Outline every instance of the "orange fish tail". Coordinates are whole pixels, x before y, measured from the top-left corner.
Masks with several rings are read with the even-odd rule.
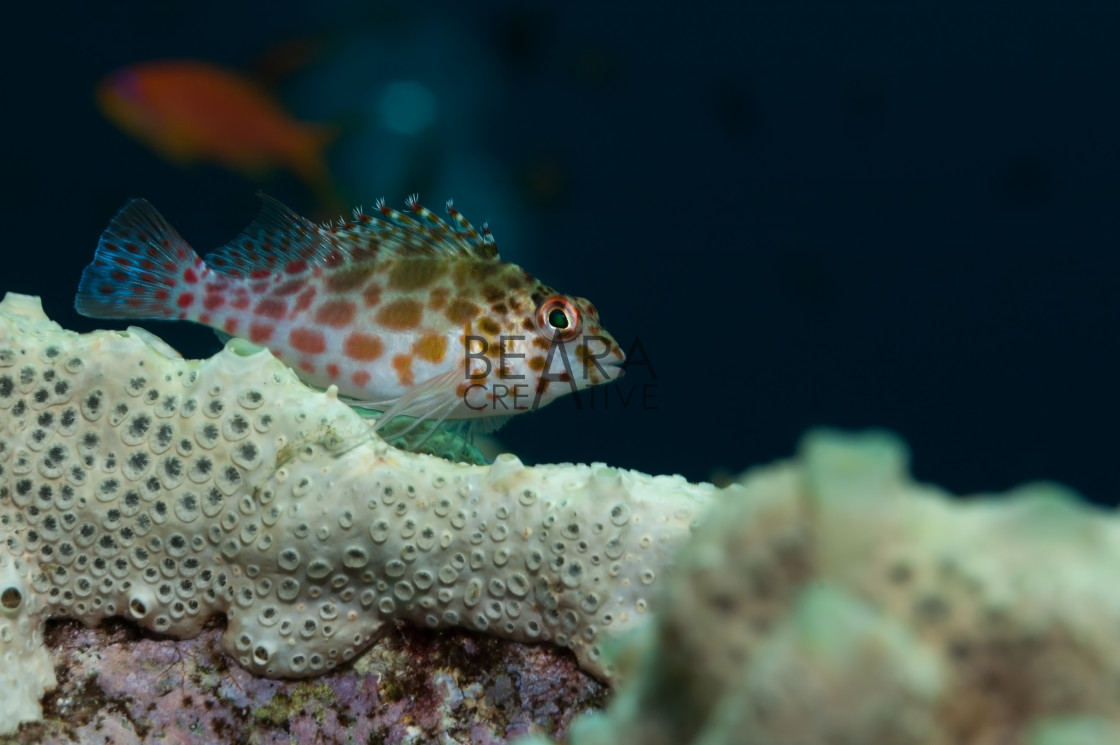
[[[130,201],[116,216],[101,237],[93,262],[83,272],[75,304],[76,310],[83,315],[95,318],[189,318],[189,310],[195,303],[195,292],[191,285],[200,283],[210,271],[199,256],[146,200],[136,199]]]

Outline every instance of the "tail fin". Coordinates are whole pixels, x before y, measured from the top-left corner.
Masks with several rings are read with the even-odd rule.
[[[187,318],[190,310],[201,297],[196,286],[208,270],[201,258],[146,200],[133,199],[119,212],[102,235],[93,261],[83,272],[75,304],[76,310],[83,315],[95,318]]]

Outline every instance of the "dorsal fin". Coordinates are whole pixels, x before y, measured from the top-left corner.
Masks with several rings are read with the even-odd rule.
[[[371,215],[355,209],[353,219],[324,227],[337,241],[341,249],[349,255],[432,255],[467,256],[485,259],[498,259],[498,250],[493,237],[485,225],[478,231],[455,209],[450,199],[445,206],[452,222],[441,218],[419,203],[417,196],[412,194],[405,202],[411,215],[388,207],[382,198],[375,205],[377,214]]]
[[[268,195],[258,192],[262,206],[256,218],[234,240],[208,254],[205,261],[214,269],[229,276],[246,277],[261,273],[272,274],[283,272],[287,268],[299,270],[313,264],[327,261],[336,249],[317,226]]]
[[[485,225],[479,231],[455,209],[451,200],[447,201],[447,211],[455,225],[442,219],[420,204],[414,194],[406,203],[412,215],[387,207],[383,199],[376,203],[377,214],[371,215],[356,209],[352,220],[317,226],[268,195],[258,192],[263,204],[256,218],[237,238],[206,256],[207,263],[215,270],[230,276],[245,277],[283,273],[300,273],[315,264],[334,266],[366,260],[381,255],[442,255],[497,259],[498,253],[494,239]]]

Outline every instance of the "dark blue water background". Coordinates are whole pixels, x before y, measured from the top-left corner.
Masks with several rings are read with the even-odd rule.
[[[152,58],[198,57],[248,70],[293,38],[311,41],[310,61],[276,83],[276,95],[303,119],[339,122],[345,131],[330,156],[349,199],[368,204],[382,194],[398,205],[413,190],[437,207],[449,195],[474,222],[489,220],[504,254],[560,289],[593,298],[606,325],[627,347],[638,338],[651,366],[634,367],[622,385],[579,406],[570,398],[512,423],[498,434],[528,461],[605,461],[612,464],[703,479],[788,455],[806,427],[890,427],[909,440],[917,476],[962,492],[997,490],[1040,477],[1060,480],[1107,504],[1120,497],[1119,408],[1120,136],[1120,14],[1113,3],[967,2],[566,3],[388,4],[327,0],[311,3],[24,3],[6,15],[2,169],[3,289],[42,295],[49,316],[79,331],[99,325],[72,312],[73,291],[104,226],[128,197],[145,196],[199,249],[231,239],[256,212],[255,184],[210,165],[185,170],[168,165],[101,119],[92,102],[95,81],[113,68]],[[435,102],[431,122],[414,134],[391,131],[382,106],[388,88],[401,81],[420,84]],[[147,325],[191,356],[219,348],[209,331],[172,324]],[[282,174],[262,187],[300,211],[315,212],[314,200],[296,180]]]

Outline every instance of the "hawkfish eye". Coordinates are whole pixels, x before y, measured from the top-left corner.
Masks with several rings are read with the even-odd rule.
[[[566,341],[573,339],[579,334],[582,324],[579,310],[564,296],[553,296],[542,303],[539,307],[537,313],[537,324],[540,331],[550,338]]]

